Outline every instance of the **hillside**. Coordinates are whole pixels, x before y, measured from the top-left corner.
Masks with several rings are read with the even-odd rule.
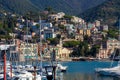
[[[11,12],[16,13],[20,13],[18,14],[24,13],[28,11],[37,11],[38,9],[35,5],[34,7],[34,3],[33,5],[29,0],[0,0],[0,10],[8,11]]]
[[[21,13],[19,14],[24,13],[30,11],[39,11],[43,10],[48,7],[50,7],[55,11],[62,11],[68,14],[78,15],[79,13],[83,12],[88,9],[92,8],[104,2],[105,1],[107,0],[0,0],[0,11],[3,10],[12,12],[17,13]]]
[[[97,19],[103,20],[101,21],[105,24],[109,24],[111,26],[116,26],[116,22],[118,21],[118,17],[120,17],[120,0],[109,0],[104,3],[94,8],[90,9],[79,15],[79,16],[83,18],[87,21],[93,21]]]
[[[68,14],[74,14],[75,15],[79,13],[83,12],[88,9],[96,6],[104,2],[105,1],[107,0],[30,0],[33,4],[37,6],[42,10],[43,10],[47,7],[50,7],[54,9],[52,10],[58,11],[62,11]]]

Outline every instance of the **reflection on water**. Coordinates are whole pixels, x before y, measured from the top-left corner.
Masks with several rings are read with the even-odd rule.
[[[76,73],[65,73],[63,77],[63,80],[120,80],[119,78],[115,77],[101,76],[97,74],[90,74]]]
[[[108,62],[94,61],[89,62],[85,61],[86,62],[79,61],[81,62],[77,61],[79,62],[64,62],[64,64],[62,65],[68,66],[67,71],[67,72],[63,74],[63,80],[120,80],[120,78],[114,77],[102,76],[95,73],[95,68],[106,68],[110,67],[111,62]],[[113,62],[113,66],[116,66],[117,64],[117,62]]]

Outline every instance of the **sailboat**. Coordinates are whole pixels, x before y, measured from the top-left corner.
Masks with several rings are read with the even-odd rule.
[[[107,68],[96,68],[95,71],[100,74],[102,75],[111,76],[120,76],[120,59],[118,62],[118,65],[113,67]],[[119,36],[118,40],[120,41],[120,19],[119,22]],[[120,50],[119,48],[119,52],[120,54]],[[115,54],[115,53],[114,52],[114,54]],[[114,57],[114,56],[113,55],[113,57]]]

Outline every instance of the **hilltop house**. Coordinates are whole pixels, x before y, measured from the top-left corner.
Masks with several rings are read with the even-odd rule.
[[[84,23],[84,20],[81,18],[75,16],[71,16],[73,17],[71,20],[71,22],[78,23]]]
[[[65,14],[66,13],[60,12],[56,14],[51,14],[48,16],[48,20],[51,20],[58,21],[58,19],[62,18]]]

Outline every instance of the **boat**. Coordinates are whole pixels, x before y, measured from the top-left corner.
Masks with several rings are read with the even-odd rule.
[[[101,75],[110,76],[120,76],[120,73],[118,75],[118,71],[119,73],[120,71],[120,66],[114,66],[116,67],[108,68],[98,68],[94,70]]]
[[[30,72],[29,72],[25,70],[18,70],[20,71],[15,71],[13,72],[15,76],[13,76],[12,80],[33,80],[33,79],[37,80],[41,80],[41,76],[39,74],[38,76],[36,72],[35,74]]]
[[[67,68],[67,66],[63,66],[63,65],[59,63],[58,62],[57,67],[61,72],[66,72]]]

